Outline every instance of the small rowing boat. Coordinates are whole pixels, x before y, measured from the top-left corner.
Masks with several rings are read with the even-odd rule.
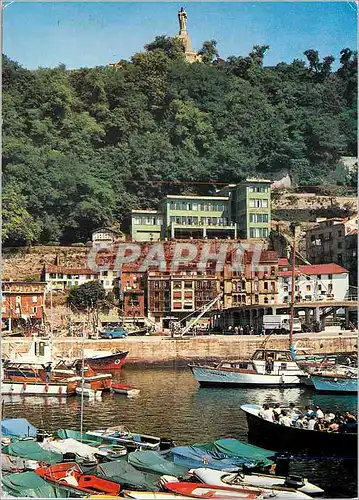
[[[122,384],[112,384],[111,389],[113,393],[126,395],[130,397],[138,395],[140,392],[140,390],[134,387],[134,386]]]
[[[39,476],[48,481],[68,488],[78,490],[87,493],[103,493],[118,496],[120,492],[120,485],[121,484],[92,475],[83,473],[77,463],[73,462],[56,464],[49,467],[40,467],[34,472]]]
[[[245,486],[263,488],[286,488],[295,489],[311,496],[314,495],[320,495],[324,493],[324,490],[302,478],[290,476],[286,477],[275,476],[270,474],[243,473],[239,470],[225,471],[216,470],[208,468],[198,468],[191,471],[194,477],[204,483],[214,484],[218,486]]]
[[[230,498],[237,499],[235,498],[254,499],[274,498],[277,500],[290,500],[310,498],[308,495],[294,490],[281,491],[237,486],[236,487],[224,486],[220,486],[203,483],[179,482],[170,482],[166,484],[166,489],[173,493],[195,498],[211,498],[215,499]]]

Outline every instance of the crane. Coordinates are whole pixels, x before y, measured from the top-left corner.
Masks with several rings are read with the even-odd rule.
[[[185,327],[183,329],[180,334],[181,337],[185,335],[192,327],[196,325],[203,315],[211,309],[221,298],[223,294],[223,292],[222,292],[213,299],[206,305],[201,308],[201,310],[200,314],[196,317]]]

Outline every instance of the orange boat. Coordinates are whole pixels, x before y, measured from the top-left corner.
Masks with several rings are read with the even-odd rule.
[[[74,462],[70,462],[68,463],[61,463],[46,467],[41,467],[35,470],[35,473],[42,477],[45,480],[58,484],[58,485],[88,493],[102,493],[117,497],[120,492],[120,484],[115,482],[92,475],[83,473],[78,465]]]

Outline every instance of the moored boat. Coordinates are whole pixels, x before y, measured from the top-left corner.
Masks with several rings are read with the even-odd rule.
[[[273,498],[287,500],[305,498],[310,498],[309,496],[303,493],[293,490],[283,491],[285,490],[267,490],[258,488],[242,487],[219,486],[203,483],[179,482],[170,482],[166,484],[166,489],[173,493],[195,498],[241,498],[254,499]]]
[[[121,394],[126,395],[131,397],[139,394],[140,390],[135,387],[130,385],[120,384],[112,384],[111,387],[111,391],[117,394]]]
[[[278,451],[287,451],[303,453],[310,455],[322,455],[339,456],[347,458],[356,458],[357,454],[357,433],[331,432],[305,429],[291,426],[289,427],[265,420],[259,416],[260,406],[247,404],[240,407],[246,414],[248,429],[248,435],[250,442],[259,446],[267,446]]]
[[[293,357],[291,352],[286,350],[264,349],[257,349],[251,360],[227,361],[222,361],[218,364],[214,366],[200,365],[189,365],[197,381],[201,386],[208,387],[214,386],[219,387],[238,387],[269,386],[288,387],[297,386],[302,383],[301,378],[304,374]]]
[[[119,372],[124,364],[129,351],[107,352],[109,351],[94,351],[90,354],[88,350],[85,354],[85,361],[93,370],[98,371],[103,371],[110,372],[114,371]]]
[[[130,431],[126,426],[116,426],[106,429],[102,429],[90,431],[87,431],[87,435],[99,438],[104,439],[108,442],[117,443],[125,446],[129,449],[139,450],[138,449],[144,450],[148,449],[157,451],[161,449],[161,445],[162,441],[160,437],[145,435]]]
[[[120,484],[89,474],[84,474],[78,464],[74,462],[67,463],[62,463],[47,467],[40,467],[34,472],[47,481],[69,488],[81,491],[87,493],[103,493],[117,496],[120,492]]]
[[[324,493],[323,489],[309,482],[305,479],[291,476],[285,477],[275,476],[271,474],[244,473],[239,470],[235,471],[221,471],[208,468],[200,468],[190,471],[196,479],[204,483],[214,484],[218,486],[244,486],[264,488],[284,488],[295,489],[311,496],[316,495],[320,495]]]
[[[343,369],[340,372],[335,370],[328,372],[320,371],[312,373],[310,377],[313,385],[317,392],[323,392],[350,393],[357,393],[358,389],[358,377],[357,370],[347,368],[343,373]]]

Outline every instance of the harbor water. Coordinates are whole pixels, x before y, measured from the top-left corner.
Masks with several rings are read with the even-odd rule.
[[[104,394],[101,401],[84,401],[84,430],[105,428],[122,424],[137,432],[172,438],[179,445],[210,441],[227,436],[232,436],[247,442],[247,428],[245,414],[239,409],[243,403],[260,404],[266,401],[284,403],[292,402],[303,409],[307,405],[319,404],[324,410],[357,412],[357,395],[321,395],[308,388],[268,389],[232,389],[200,388],[187,368],[178,369],[153,367],[139,368],[126,367],[121,374],[121,382],[133,385],[141,390],[140,394],[134,398],[113,394]],[[16,397],[3,399],[3,418],[24,417],[37,427],[51,432],[61,428],[80,429],[80,419],[81,397],[65,398]],[[295,460],[291,464],[290,473],[303,475],[326,490],[326,496],[330,498],[352,498],[357,496],[357,462],[353,461],[323,458]]]

